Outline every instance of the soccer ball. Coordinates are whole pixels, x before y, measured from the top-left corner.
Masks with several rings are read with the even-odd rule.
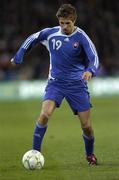
[[[22,163],[25,168],[29,170],[42,169],[42,168],[44,165],[44,157],[39,151],[35,150],[30,150],[28,151],[24,154],[22,159]]]

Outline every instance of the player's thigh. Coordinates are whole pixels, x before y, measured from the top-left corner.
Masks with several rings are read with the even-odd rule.
[[[91,121],[90,112],[90,108],[89,110],[81,112],[77,112],[79,113],[77,114],[79,119],[80,119],[81,127],[84,128],[91,127]]]
[[[58,107],[60,107],[62,101],[64,97],[64,94],[61,88],[59,88],[61,87],[57,85],[57,82],[53,81],[49,81],[47,85],[45,90],[45,94],[43,99],[45,100],[43,101],[50,100],[54,102],[55,102],[55,106]]]

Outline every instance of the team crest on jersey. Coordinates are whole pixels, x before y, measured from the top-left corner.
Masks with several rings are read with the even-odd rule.
[[[73,44],[73,48],[76,48],[74,49],[78,48],[79,44],[78,42],[74,42]]]

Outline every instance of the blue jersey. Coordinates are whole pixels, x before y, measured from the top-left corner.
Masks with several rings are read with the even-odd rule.
[[[76,81],[81,79],[84,71],[89,71],[94,75],[96,75],[96,72],[98,68],[99,64],[98,56],[94,45],[90,39],[85,32],[81,29],[77,27],[76,28],[76,29],[72,34],[68,35],[63,34],[60,26],[56,26],[58,27],[48,28],[44,29],[38,32],[33,34],[26,39],[17,52],[13,59],[16,64],[21,64],[25,53],[34,46],[38,43],[45,45],[49,52],[50,58],[49,78],[62,80],[67,81]]]

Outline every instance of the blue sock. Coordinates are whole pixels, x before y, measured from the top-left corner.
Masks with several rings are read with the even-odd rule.
[[[83,134],[83,137],[85,145],[86,156],[89,156],[93,154],[94,148],[94,137],[89,138],[89,137]]]
[[[42,125],[38,123],[37,122],[35,129],[34,128],[33,142],[33,149],[40,151],[41,151],[41,146],[43,138],[47,128],[47,125]]]

